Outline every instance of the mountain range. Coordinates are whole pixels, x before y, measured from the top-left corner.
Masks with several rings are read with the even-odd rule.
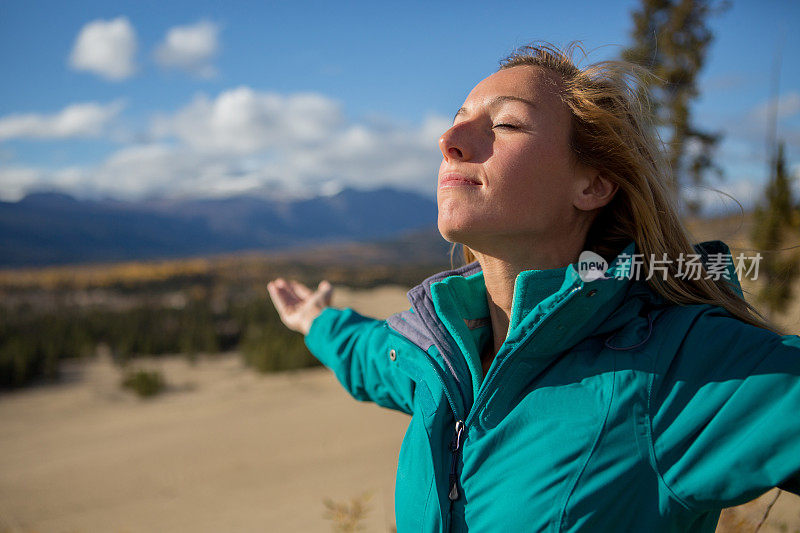
[[[345,189],[334,195],[292,201],[243,196],[213,199],[119,201],[115,200],[83,200],[58,192],[33,192],[17,202],[0,202],[0,267],[13,267],[142,259],[187,257],[249,250],[282,250],[343,242],[376,241],[403,237],[416,232],[427,235],[428,241],[435,230],[437,206],[433,200],[416,193],[387,188],[372,190]]]

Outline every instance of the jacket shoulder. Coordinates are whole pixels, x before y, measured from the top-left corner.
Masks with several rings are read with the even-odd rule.
[[[755,497],[776,485],[797,482],[800,463],[796,451],[800,445],[800,420],[796,416],[796,406],[800,404],[800,336],[782,335],[740,320],[719,306],[701,305],[692,310],[672,310],[672,314],[686,331],[676,330],[675,348],[661,353],[649,393],[648,406],[653,452],[660,475],[672,493],[689,508],[706,509],[737,505]]]

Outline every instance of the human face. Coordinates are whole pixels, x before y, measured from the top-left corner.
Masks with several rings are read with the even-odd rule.
[[[518,66],[498,71],[481,81],[470,93],[455,118],[453,125],[438,139],[443,158],[439,169],[437,193],[439,231],[446,240],[464,244],[477,251],[491,251],[492,246],[515,245],[565,237],[578,223],[580,212],[573,205],[582,175],[569,146],[571,115],[556,93],[556,77],[536,66]]]

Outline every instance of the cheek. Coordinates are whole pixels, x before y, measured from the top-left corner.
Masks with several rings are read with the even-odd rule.
[[[572,174],[568,164],[569,156],[554,143],[544,143],[538,142],[517,147],[501,162],[498,173],[505,183],[503,188],[508,202],[512,205],[536,200],[539,205],[544,201],[562,203],[571,193],[569,189]]]

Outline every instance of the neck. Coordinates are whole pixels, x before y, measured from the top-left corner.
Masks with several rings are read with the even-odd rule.
[[[576,261],[582,249],[580,245],[566,246],[562,244],[557,246],[547,247],[534,244],[517,245],[511,253],[503,254],[494,253],[490,254],[473,250],[473,253],[481,265],[487,293],[488,308],[493,330],[493,343],[492,358],[499,350],[507,336],[511,317],[515,284],[518,275],[525,270],[541,270],[559,268]]]

